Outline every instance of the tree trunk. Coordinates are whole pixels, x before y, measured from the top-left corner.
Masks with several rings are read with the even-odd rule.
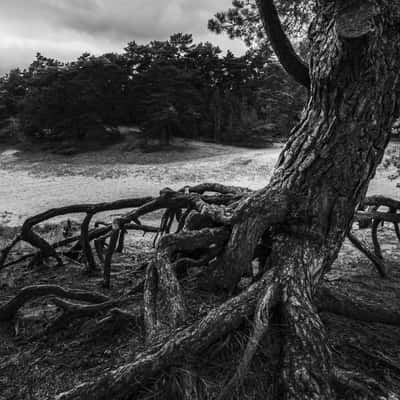
[[[281,317],[286,327],[282,332],[285,338],[280,385],[281,396],[286,399],[333,399],[330,385],[331,357],[324,338],[324,329],[313,305],[313,296],[322,278],[335,260],[352,220],[355,208],[365,195],[370,181],[382,159],[398,109],[398,98],[400,62],[399,2],[372,1],[366,5],[356,1],[342,9],[329,1],[319,1],[317,7],[317,15],[310,29],[311,51],[311,78],[310,99],[300,122],[293,132],[279,159],[269,186],[258,194],[257,207],[249,200],[242,207],[243,219],[235,228],[228,249],[229,261],[224,264],[225,272],[221,284],[228,288],[237,283],[247,266],[243,259],[254,250],[261,232],[267,227],[263,222],[262,214],[270,211],[268,193],[273,192],[288,195],[290,203],[288,221],[292,221],[274,229],[272,238],[273,246],[270,263],[278,271],[282,290]],[[247,243],[238,245],[238,238]]]
[[[213,125],[213,130],[214,142],[219,143],[221,139],[221,96],[219,88],[216,88],[213,95],[212,107]]]

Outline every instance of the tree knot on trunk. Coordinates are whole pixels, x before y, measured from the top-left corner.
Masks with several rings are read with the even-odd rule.
[[[346,39],[351,39],[360,38],[375,30],[374,18],[379,12],[376,2],[367,0],[342,0],[337,3],[336,29],[339,36]]]

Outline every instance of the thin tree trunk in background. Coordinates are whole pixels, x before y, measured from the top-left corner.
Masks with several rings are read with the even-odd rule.
[[[217,143],[221,141],[221,117],[222,119],[221,110],[221,97],[219,88],[216,88],[213,97],[214,97],[214,101],[212,103],[213,108],[212,111],[213,119],[214,141]]]

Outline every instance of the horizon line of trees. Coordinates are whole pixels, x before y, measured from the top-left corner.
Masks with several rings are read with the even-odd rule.
[[[259,143],[274,136],[286,137],[297,119],[305,100],[305,90],[288,76],[269,51],[250,49],[242,56],[235,56],[230,50],[225,54],[216,46],[208,42],[195,44],[191,34],[176,33],[164,41],[152,41],[147,44],[129,43],[122,54],[110,53],[98,57],[85,52],[75,61],[64,63],[38,53],[27,70],[14,69],[0,78],[0,127],[3,138],[7,136],[14,140],[56,143],[59,147],[66,143],[87,141],[101,145],[114,140],[117,136],[115,130],[107,128],[125,124],[140,126],[144,142],[155,139],[167,145],[174,136],[204,139],[222,143]]]

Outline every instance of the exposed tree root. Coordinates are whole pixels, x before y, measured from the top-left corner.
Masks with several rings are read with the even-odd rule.
[[[157,275],[158,277],[159,287],[162,287],[163,297],[168,309],[169,315],[168,319],[172,330],[182,325],[185,321],[187,317],[187,312],[185,302],[180,284],[173,269],[167,252],[161,252],[159,251],[156,257]]]
[[[198,185],[192,186],[187,186],[179,190],[181,192],[190,192],[194,193],[203,194],[207,192],[214,192],[223,194],[227,195],[228,194],[236,194],[251,193],[252,190],[243,187],[231,186],[223,185],[219,183],[213,183],[207,182]]]
[[[63,328],[75,319],[87,317],[92,317],[109,310],[120,306],[131,300],[126,297],[121,299],[110,300],[97,304],[85,304],[73,303],[59,298],[55,298],[52,300],[57,306],[63,310],[63,312],[46,330],[46,334],[53,333],[58,330]]]
[[[161,190],[159,198],[151,198],[129,199],[108,203],[81,205],[75,205],[50,210],[27,219],[24,223],[19,234],[7,247],[2,250],[0,260],[0,269],[31,257],[35,260],[52,257],[62,266],[62,256],[56,252],[57,248],[75,243],[71,249],[64,253],[77,260],[77,253],[81,252],[86,262],[89,272],[97,270],[97,266],[92,249],[91,242],[95,241],[95,247],[99,260],[104,263],[104,286],[109,288],[112,257],[115,251],[122,252],[126,233],[130,230],[140,230],[144,232],[161,233],[169,233],[174,219],[178,220],[180,229],[184,226],[186,218],[191,210],[195,210],[204,217],[212,220],[214,224],[231,225],[234,217],[234,208],[229,207],[250,192],[248,189],[225,186],[220,184],[206,183],[192,187],[186,187],[177,192],[167,189]],[[34,232],[33,228],[38,224],[52,218],[73,213],[87,213],[81,225],[81,234],[57,243],[51,244]],[[118,210],[126,208],[137,208],[118,218],[111,224],[101,227],[96,223],[94,230],[89,229],[90,224],[96,214],[106,211]],[[18,260],[5,264],[12,248],[20,241],[25,241],[39,249],[39,253],[24,256]],[[147,214],[162,209],[166,209],[160,228],[152,227],[141,224],[139,218]],[[106,238],[110,241],[105,257],[103,251]],[[216,194],[204,194],[211,191]]]
[[[373,400],[377,398],[377,394],[382,396],[386,399],[390,399],[390,393],[375,380],[362,374],[351,371],[347,371],[338,368],[334,368],[332,372],[332,378],[333,382],[342,392],[346,392],[357,393],[361,396],[360,399],[368,400],[367,399]]]
[[[65,255],[69,258],[76,252],[82,252],[81,240],[81,235],[77,235],[52,244],[50,245],[55,249],[66,246],[70,244],[77,243],[69,250],[62,254]],[[33,258],[37,256],[41,256],[41,251],[27,254],[15,260],[8,263],[0,264],[0,270],[19,263],[28,259]],[[111,229],[110,225],[102,228],[95,229],[89,232],[89,240],[91,241],[96,239],[102,236],[107,234]],[[18,241],[12,243],[7,247],[11,249],[13,246],[21,240],[19,237]],[[8,256],[9,251],[6,255]]]
[[[377,234],[378,232],[378,228],[379,226],[382,222],[379,218],[375,219],[374,218],[371,231],[374,249],[375,254],[378,258],[383,259],[382,251],[379,243]]]
[[[83,301],[93,303],[101,303],[111,300],[106,296],[99,293],[82,290],[75,290],[67,289],[54,285],[39,285],[37,286],[31,286],[23,288],[15,297],[5,304],[0,307],[0,320],[4,321],[12,319],[20,308],[27,302],[40,297],[49,296],[56,296],[67,299]]]
[[[10,252],[15,245],[21,241],[21,239],[20,235],[17,235],[8,246],[1,250],[0,255],[0,269],[4,268],[4,265],[7,258]]]
[[[383,277],[387,276],[386,268],[383,259],[382,251],[379,242],[377,232],[380,225],[385,222],[389,222],[393,224],[397,238],[400,242],[400,231],[399,227],[400,219],[400,214],[398,214],[398,210],[400,210],[400,202],[396,200],[382,196],[372,196],[364,199],[357,212],[355,215],[355,220],[360,222],[360,228],[371,227],[371,236],[374,248],[374,252],[372,252],[350,232],[348,233],[348,237],[352,244],[372,261],[381,276]],[[380,211],[383,207],[386,210]]]
[[[279,273],[279,282],[282,292],[281,318],[283,342],[282,349],[282,362],[279,380],[278,395],[292,400],[310,400],[316,398],[330,400],[335,397],[330,382],[330,372],[332,368],[332,360],[331,353],[326,340],[325,328],[314,306],[312,289],[309,285],[309,275],[315,266],[319,269],[318,256],[314,252],[312,247],[297,246],[299,239],[289,239],[277,243],[271,256],[273,262],[275,253],[278,261],[285,264],[277,265]],[[288,248],[292,249],[290,258],[282,259],[278,256]],[[303,262],[310,267],[309,271],[302,268]]]
[[[400,364],[393,360],[389,357],[377,351],[367,349],[363,347],[357,345],[353,343],[352,343],[347,344],[351,347],[355,348],[356,350],[365,354],[370,358],[381,364],[385,365],[385,367],[388,367],[393,370],[398,374],[400,373]]]
[[[260,340],[267,328],[270,320],[269,311],[280,297],[275,296],[280,292],[273,281],[273,271],[269,271],[261,280],[242,293],[210,312],[207,316],[186,328],[177,331],[162,342],[149,342],[149,348],[143,353],[138,355],[133,362],[106,374],[96,382],[86,383],[66,393],[60,395],[58,399],[124,399],[138,394],[146,382],[172,366],[181,364],[188,357],[199,353],[217,340],[236,328],[252,314],[258,302],[255,319],[255,327],[237,371],[219,398],[224,399],[234,392],[235,387],[240,384],[243,379]],[[300,382],[316,378],[309,375],[306,368],[308,355],[306,351],[294,353],[295,346],[302,346],[306,343],[315,347],[315,334],[321,339],[321,345],[325,346],[323,336],[324,329],[319,323],[315,325],[318,318],[308,300],[300,300],[292,295],[284,296],[289,301],[282,305],[285,319],[289,324],[285,330],[285,338],[282,384],[288,381],[290,370],[299,375],[293,380]],[[330,371],[325,371],[328,376],[328,382],[333,380],[334,384],[346,389],[367,395],[375,393],[379,387],[374,380],[360,375],[341,371],[332,375]],[[324,302],[326,295],[324,291],[317,297],[321,310],[329,307]],[[295,354],[304,355],[297,362],[290,358]],[[285,392],[291,391],[295,399],[295,387],[285,387]],[[331,306],[328,311],[341,313],[339,308]],[[259,295],[266,290],[260,301]],[[298,369],[292,370],[292,365],[296,365]],[[310,324],[304,325],[309,317]],[[333,399],[332,393],[326,398]],[[154,265],[147,270],[155,270]],[[130,315],[128,319],[137,319]],[[301,291],[296,296],[302,296]],[[325,398],[323,392],[320,398]],[[106,316],[105,321],[110,319]],[[98,306],[87,306],[93,308]]]
[[[319,290],[317,297],[317,301],[318,307],[322,310],[356,320],[373,323],[382,323],[396,326],[400,326],[400,315],[399,304],[393,301],[382,304],[375,298],[371,299],[363,298],[359,298],[356,291],[353,291],[350,296],[340,285],[334,286],[330,284],[324,284]]]
[[[381,277],[386,277],[387,275],[386,268],[382,259],[375,254],[370,251],[357,237],[350,232],[348,232],[347,236],[351,243],[360,251],[371,261],[372,261]]]
[[[262,288],[272,283],[272,273],[268,273],[264,278],[250,287],[244,292],[211,311],[204,318],[182,330],[178,330],[172,337],[163,344],[159,344],[152,346],[143,353],[138,355],[135,361],[105,375],[95,382],[86,383],[68,392],[57,396],[58,400],[86,399],[107,400],[111,398],[117,400],[135,396],[145,382],[155,376],[160,372],[190,354],[195,354],[205,349],[219,338],[238,327],[253,311]]]
[[[118,308],[112,308],[109,312],[107,316],[97,322],[93,328],[95,334],[113,329],[113,330],[127,324],[137,326],[143,323],[143,316],[142,312],[134,313]]]
[[[160,239],[154,261],[149,266],[147,272],[147,281],[144,298],[145,308],[145,317],[148,340],[153,340],[165,333],[156,311],[157,298],[158,288],[162,288],[163,303],[167,305],[168,318],[163,317],[168,321],[168,331],[173,331],[180,326],[184,324],[187,318],[187,314],[185,302],[177,274],[177,267],[182,271],[182,260],[185,260],[186,266],[189,264],[186,259],[181,259],[175,263],[173,261],[177,254],[183,254],[200,250],[208,250],[212,245],[214,251],[210,252],[216,254],[216,249],[221,249],[223,245],[227,240],[229,236],[229,231],[225,228],[206,228],[196,231],[183,231],[175,234],[171,234],[164,236]],[[208,260],[208,257],[203,257],[199,260]],[[192,260],[192,265],[196,264],[196,260]]]
[[[265,335],[270,325],[271,313],[271,309],[276,305],[278,290],[279,287],[276,282],[271,284],[271,286],[267,288],[266,293],[262,296],[256,309],[254,320],[254,330],[248,342],[241,360],[233,377],[229,381],[217,398],[217,400],[226,400],[232,398],[236,388],[240,387],[244,380],[250,364],[262,339]]]
[[[144,287],[144,318],[146,333],[146,339],[147,343],[151,343],[153,340],[158,329],[159,322],[157,316],[157,286],[158,280],[156,267],[154,262],[152,262],[147,266],[146,273],[146,277]]]
[[[63,288],[44,290],[26,288],[16,298],[0,308],[0,319],[10,319],[25,302],[36,297],[47,295],[57,296],[53,301],[63,312],[47,329],[47,334],[61,329],[77,318],[92,317],[109,312],[96,325],[96,329],[105,330],[127,323],[138,324],[144,321],[147,349],[130,363],[106,374],[95,382],[89,382],[59,396],[58,399],[125,399],[137,395],[147,383],[167,369],[181,365],[186,368],[184,361],[187,356],[199,353],[254,315],[254,329],[235,373],[219,395],[219,400],[228,399],[243,382],[259,344],[269,327],[273,308],[281,322],[282,347],[278,392],[294,399],[314,398],[316,387],[321,399],[330,399],[334,396],[331,384],[331,355],[325,339],[324,328],[314,305],[322,310],[369,322],[400,324],[400,314],[393,308],[383,308],[362,301],[356,302],[327,283],[321,286],[315,298],[299,261],[318,264],[318,256],[298,245],[296,227],[290,225],[310,218],[301,210],[296,209],[288,195],[277,195],[267,190],[253,193],[246,189],[221,186],[214,184],[204,184],[174,192],[166,188],[157,199],[136,200],[136,209],[116,219],[111,224],[89,230],[89,224],[98,210],[117,206],[115,202],[88,209],[79,236],[51,245],[30,231],[27,236],[17,237],[6,250],[22,239],[35,243],[44,257],[55,257],[54,250],[66,244],[76,243],[71,250],[82,252],[90,271],[98,267],[91,247],[94,242],[98,258],[104,265],[104,287],[110,287],[113,253],[123,250],[125,237],[130,229],[156,233],[157,244],[154,259],[147,266],[146,275],[127,297],[111,300],[106,296],[80,291],[71,293]],[[232,291],[238,281],[249,268],[256,255],[256,246],[262,246],[266,252],[260,267],[273,267],[245,291],[227,301],[193,324],[188,325],[188,313],[180,279],[191,268],[204,266],[206,271],[216,273],[211,279],[222,275],[222,279]],[[362,219],[373,215],[372,231],[375,253],[371,252],[352,234],[348,234],[350,240],[374,262],[383,277],[386,273],[376,233],[379,221],[385,219],[395,223],[398,217],[379,212],[378,208],[363,213]],[[159,228],[142,225],[140,219],[145,214],[165,208]],[[119,308],[131,300],[130,295],[143,291],[143,311],[132,312]],[[334,379],[340,384],[359,392],[363,387],[361,380],[346,374],[340,374]],[[274,251],[267,242],[272,230],[285,233],[290,232],[294,238],[285,243],[275,240]],[[274,264],[274,260],[289,247],[293,253],[289,264]],[[191,378],[181,381],[183,393],[190,393]],[[64,208],[40,216],[64,213],[68,211]],[[170,233],[175,220],[179,224],[175,233]],[[96,304],[73,303],[64,299],[83,301]],[[317,232],[310,240],[320,240]],[[204,194],[218,190],[218,194]]]
[[[111,264],[113,255],[116,249],[118,243],[119,233],[121,229],[120,227],[115,228],[114,226],[111,232],[109,244],[106,255],[104,261],[104,275],[103,286],[106,288],[110,288],[111,270]]]
[[[215,276],[219,286],[228,289],[232,292],[241,278],[251,267],[251,262],[256,248],[265,231],[271,227],[280,224],[289,223],[289,217],[292,206],[293,199],[286,193],[276,193],[268,187],[244,198],[239,203],[237,207],[234,219],[236,223],[233,227],[229,240],[221,257],[219,271]]]

